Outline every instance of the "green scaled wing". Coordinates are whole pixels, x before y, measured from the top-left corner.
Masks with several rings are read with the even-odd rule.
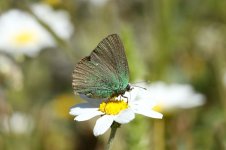
[[[112,96],[112,95],[116,95],[122,91],[125,91],[127,85],[129,81],[129,71],[128,64],[125,53],[123,44],[117,34],[112,34],[107,37],[100,42],[90,55],[84,58],[77,63],[73,72],[73,80],[72,84],[74,92],[78,94],[82,94],[92,98],[108,98]]]

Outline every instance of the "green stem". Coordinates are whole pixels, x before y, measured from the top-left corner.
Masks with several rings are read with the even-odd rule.
[[[112,144],[117,130],[120,126],[122,124],[116,123],[118,122],[113,122],[113,124],[111,126],[111,131],[108,141],[106,148],[106,150],[110,150],[112,148]]]
[[[165,121],[164,119],[160,120],[156,120],[158,119],[154,120],[154,149],[157,150],[165,150]]]

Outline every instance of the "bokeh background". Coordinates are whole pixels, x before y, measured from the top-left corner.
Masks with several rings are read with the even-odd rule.
[[[204,150],[226,150],[226,144],[226,28],[226,1],[220,0],[126,0],[10,0],[0,0],[0,150],[7,150],[99,150],[103,149],[110,132],[95,138],[92,132],[95,120],[83,122],[75,122],[69,114],[69,108],[82,101],[79,97],[74,95],[71,85],[73,68],[79,60],[90,53],[103,38],[110,34],[115,33],[120,35],[125,47],[130,69],[130,82],[135,83],[141,81],[152,83],[160,81],[170,84],[178,83],[191,85],[194,91],[203,95],[206,101],[197,107],[189,107],[189,109],[174,108],[173,111],[168,112],[158,108],[164,115],[163,120],[156,120],[137,115],[136,119],[120,128],[117,133],[113,149],[124,150],[165,150]],[[191,99],[186,99],[182,104],[185,108]]]

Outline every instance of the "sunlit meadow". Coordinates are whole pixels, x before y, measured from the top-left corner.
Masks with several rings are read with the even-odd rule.
[[[128,94],[128,99],[141,99],[151,104],[155,102],[155,106],[151,105],[152,112],[159,112],[164,115],[162,119],[149,118],[138,114],[131,117],[128,124],[124,124],[118,129],[111,149],[125,150],[226,150],[226,35],[226,1],[220,0],[210,0],[206,1],[194,0],[99,0],[0,0],[0,150],[102,150],[106,145],[110,133],[110,129],[103,132],[94,132],[95,123],[101,117],[97,117],[81,122],[81,117],[76,119],[77,113],[71,112],[75,107],[87,101],[72,92],[72,74],[75,64],[82,58],[88,55],[104,37],[110,34],[117,33],[121,38],[125,48],[130,70],[130,84],[140,86],[136,95]],[[144,90],[149,96],[143,94]],[[132,105],[129,100],[128,105]]]

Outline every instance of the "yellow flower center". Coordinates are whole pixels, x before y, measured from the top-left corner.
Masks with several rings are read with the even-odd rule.
[[[117,100],[109,100],[105,102],[102,102],[99,107],[99,111],[100,111],[108,115],[115,115],[119,114],[122,110],[124,110],[128,108],[128,103],[124,102],[126,101],[120,100],[121,101]]]
[[[162,112],[162,106],[161,105],[157,105],[152,108],[153,110],[158,112]]]
[[[13,38],[13,42],[18,45],[24,45],[32,42],[36,40],[36,36],[35,36],[34,32],[28,31],[24,31],[22,32],[21,32],[18,34]]]

